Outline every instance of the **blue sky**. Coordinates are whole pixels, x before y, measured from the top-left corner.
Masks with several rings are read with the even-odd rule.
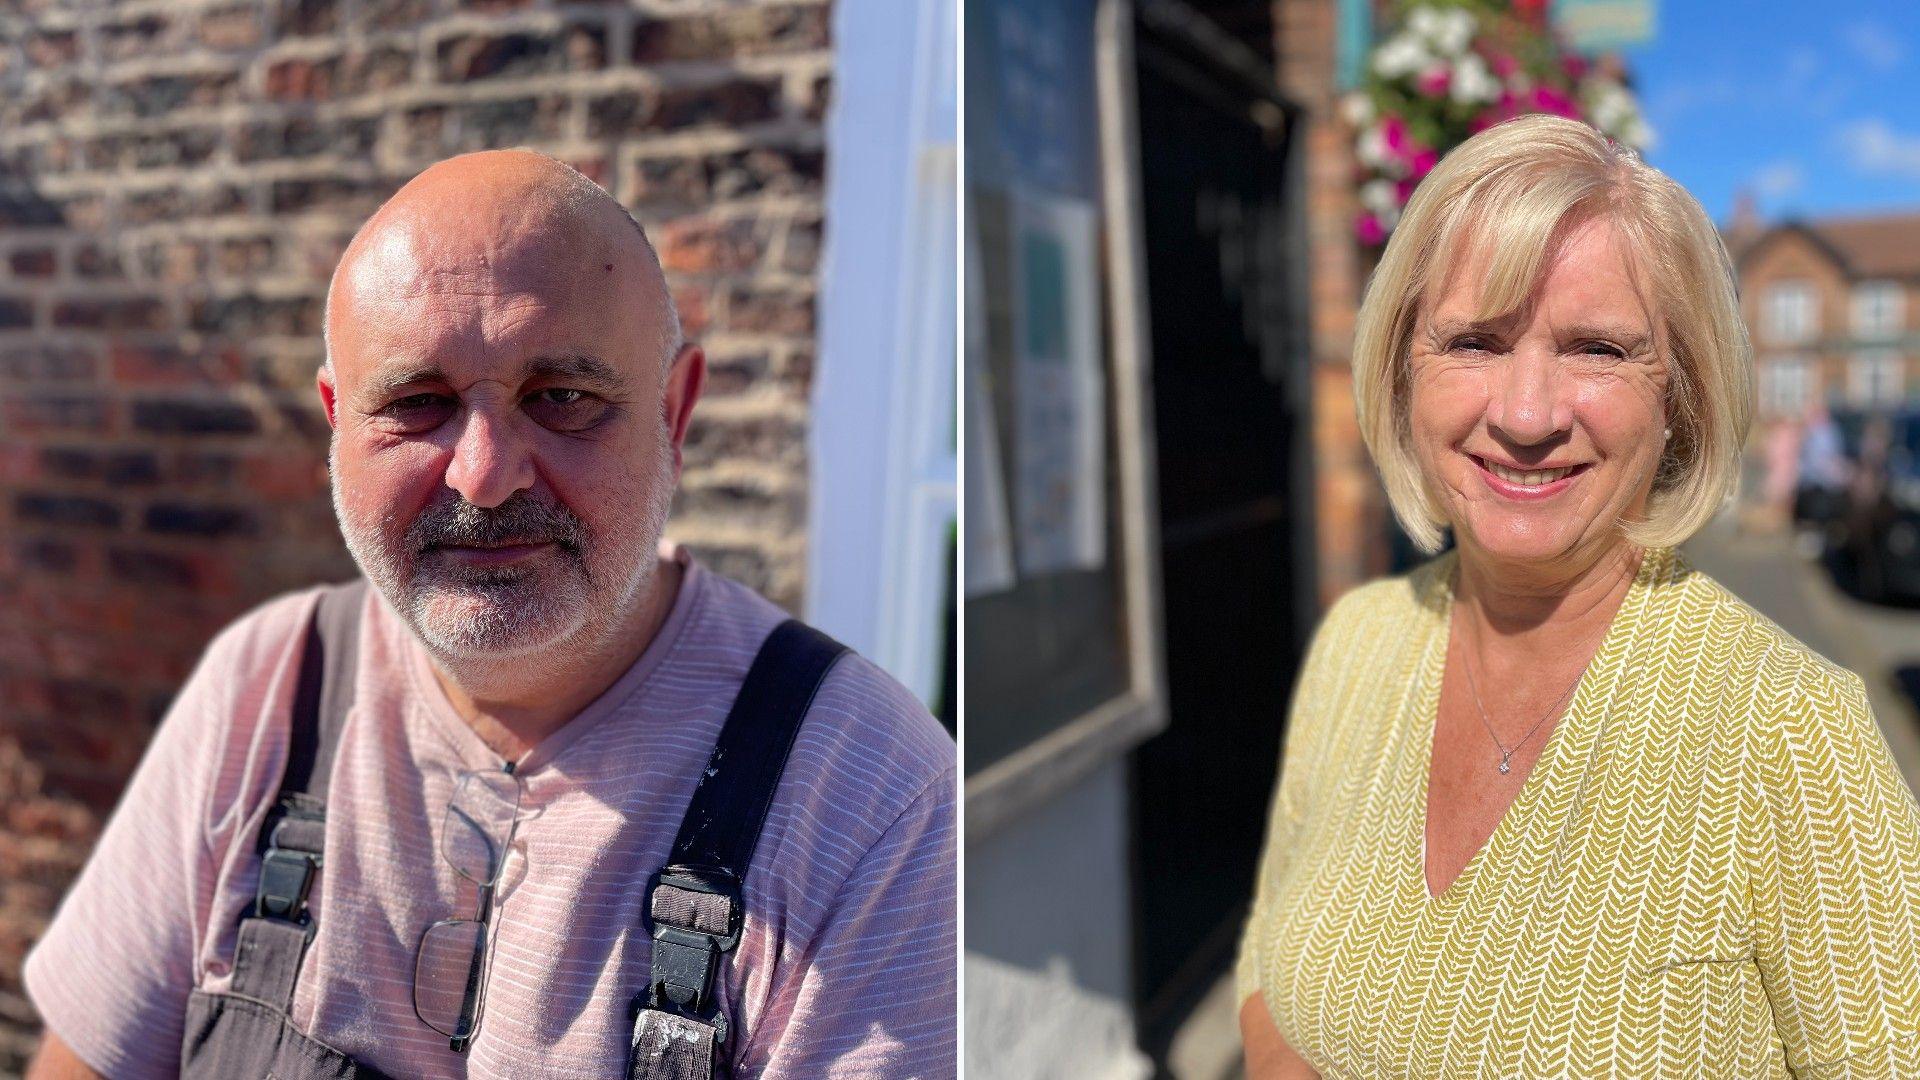
[[[1763,219],[1920,207],[1920,2],[1900,0],[1658,0],[1657,38],[1626,52],[1642,104],[1658,138],[1647,159],[1687,187],[1717,220],[1726,220],[1742,187],[1753,191]]]

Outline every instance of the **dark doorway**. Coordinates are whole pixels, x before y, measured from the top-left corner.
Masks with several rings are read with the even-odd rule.
[[[1138,123],[1157,444],[1169,727],[1132,756],[1137,1002],[1141,1037],[1148,1051],[1161,1057],[1176,1024],[1228,965],[1249,902],[1293,674],[1311,616],[1312,556],[1310,433],[1294,116],[1261,58],[1185,7],[1143,3],[1136,33]]]

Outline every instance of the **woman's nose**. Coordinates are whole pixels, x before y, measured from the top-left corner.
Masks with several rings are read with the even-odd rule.
[[[1530,445],[1546,441],[1571,427],[1573,408],[1565,392],[1568,388],[1556,356],[1549,350],[1522,347],[1509,354],[1505,361],[1489,369],[1487,416],[1488,425],[1517,444]]]
[[[489,508],[499,505],[514,493],[532,486],[534,477],[530,446],[510,421],[470,406],[463,410],[462,426],[446,471],[446,483],[475,507]]]

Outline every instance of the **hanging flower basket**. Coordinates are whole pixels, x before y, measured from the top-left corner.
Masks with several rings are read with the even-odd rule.
[[[1548,113],[1585,121],[1624,145],[1643,151],[1654,141],[1616,58],[1593,63],[1559,43],[1547,24],[1544,0],[1412,0],[1398,4],[1392,30],[1371,52],[1363,85],[1344,100],[1343,111],[1356,132],[1357,182],[1361,207],[1354,224],[1360,242],[1376,247],[1385,243],[1414,189],[1448,150],[1481,130],[1521,114]]]

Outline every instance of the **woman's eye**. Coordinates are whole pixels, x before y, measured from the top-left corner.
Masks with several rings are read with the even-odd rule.
[[[1590,342],[1580,346],[1582,351],[1590,355],[1602,355],[1617,358],[1624,358],[1625,352],[1618,346],[1605,342]]]
[[[1468,336],[1454,339],[1448,346],[1449,351],[1487,351],[1488,345],[1484,338]]]

